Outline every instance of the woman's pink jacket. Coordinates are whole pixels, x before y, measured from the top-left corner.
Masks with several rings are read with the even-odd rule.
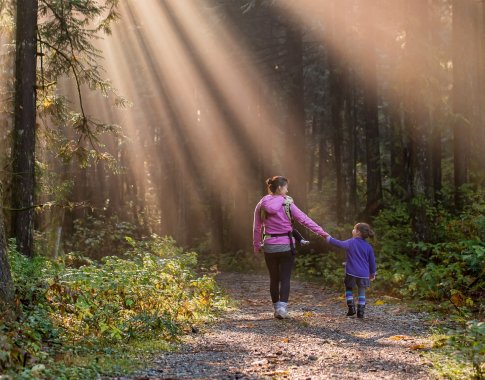
[[[253,234],[253,242],[254,250],[257,251],[261,249],[261,232],[263,227],[266,234],[280,234],[292,231],[292,225],[283,207],[284,199],[284,195],[265,195],[257,205],[254,213]],[[298,208],[295,204],[290,204],[291,216],[299,223],[307,228],[316,234],[325,238],[330,235],[326,232],[317,224]],[[264,241],[268,244],[290,244],[288,236],[281,236],[279,237],[266,237]],[[265,211],[265,220],[263,221],[261,217],[261,209]]]

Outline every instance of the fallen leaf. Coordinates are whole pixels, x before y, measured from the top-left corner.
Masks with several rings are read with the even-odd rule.
[[[309,318],[314,316],[314,313],[310,311],[308,312],[306,312],[302,315],[305,317],[309,317]]]
[[[378,306],[383,305],[386,303],[382,300],[376,300],[374,304]]]
[[[459,307],[463,306],[465,303],[465,298],[463,295],[463,294],[458,291],[456,291],[450,298],[453,304]]]
[[[275,371],[263,373],[266,375],[269,376],[277,376],[288,375],[289,373],[289,371],[287,370],[277,370]]]
[[[254,328],[255,326],[255,324],[253,323],[247,323],[249,324],[245,324],[236,326],[238,328]]]
[[[425,345],[421,343],[422,344],[415,344],[410,346],[410,349],[413,350],[423,349],[427,347]]]
[[[289,343],[289,338],[285,338],[281,340],[283,343]]]
[[[413,339],[408,336],[402,335],[394,335],[396,336],[392,336],[387,339],[398,341],[401,340],[411,339]]]

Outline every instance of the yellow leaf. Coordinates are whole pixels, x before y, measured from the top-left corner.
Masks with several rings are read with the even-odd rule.
[[[255,324],[253,323],[250,323],[246,324],[236,326],[239,328],[254,328],[255,326]]]
[[[389,337],[390,340],[394,340],[397,341],[402,340],[409,339],[409,337],[404,335],[397,335]]]
[[[281,340],[283,343],[289,343],[289,338],[285,338]]]
[[[312,312],[306,312],[302,315],[305,317],[313,317],[314,315],[314,313]]]
[[[44,108],[48,108],[53,104],[52,100],[48,99],[50,98],[45,98],[43,102],[43,104]]]
[[[267,372],[266,371],[265,375],[270,376],[279,376],[288,375],[289,373],[289,371],[287,370],[275,370],[277,371]]]
[[[461,292],[457,291],[455,293],[451,295],[451,299],[452,303],[459,307],[463,306],[465,303],[465,298]]]
[[[376,303],[374,304],[379,306],[380,305],[384,305],[385,303],[385,302],[381,300],[377,300],[374,302]]]
[[[410,348],[411,350],[415,350],[427,348],[426,347],[424,344],[413,344],[415,345],[411,345]]]

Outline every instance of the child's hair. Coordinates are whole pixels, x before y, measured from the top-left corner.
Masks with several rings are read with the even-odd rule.
[[[288,180],[285,177],[281,176],[273,176],[275,177],[268,178],[266,181],[268,192],[274,194],[278,188],[280,186],[284,186],[288,184]]]
[[[356,228],[361,234],[361,236],[364,240],[365,239],[369,237],[373,238],[375,235],[374,231],[371,228],[368,223],[357,223]]]

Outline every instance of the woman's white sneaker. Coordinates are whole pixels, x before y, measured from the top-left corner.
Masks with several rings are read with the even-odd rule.
[[[289,318],[289,316],[287,308],[288,304],[285,302],[278,302],[274,304],[275,308],[275,310],[274,317],[280,319],[285,319]]]

